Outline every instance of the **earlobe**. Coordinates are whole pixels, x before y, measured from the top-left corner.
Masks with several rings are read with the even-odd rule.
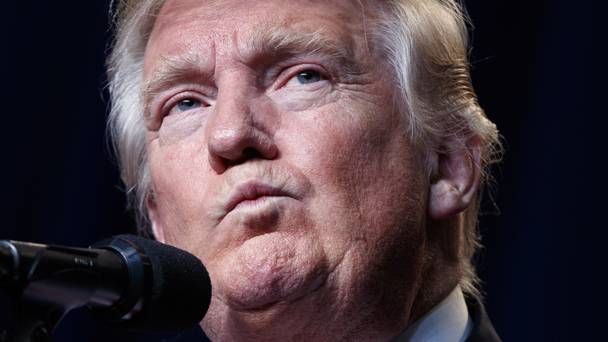
[[[159,216],[156,200],[154,195],[152,191],[146,196],[146,205],[152,231],[153,234],[157,241],[162,242],[160,243],[165,243],[164,229],[160,221]]]
[[[479,186],[480,177],[481,153],[479,139],[473,138],[463,144],[462,142],[451,142],[444,151],[436,155],[435,171],[430,185],[429,202],[429,217],[434,220],[444,220],[455,216],[466,209],[471,203],[475,199],[475,195]]]

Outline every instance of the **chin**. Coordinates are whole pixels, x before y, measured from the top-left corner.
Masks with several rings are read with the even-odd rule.
[[[251,283],[244,283],[236,282],[226,287],[218,284],[216,288],[208,311],[204,319],[201,323],[202,328],[210,339],[214,341],[227,341],[250,340],[279,341],[291,340],[294,334],[301,333],[324,301],[320,297],[325,278],[317,277],[310,281],[299,281],[293,284],[287,279],[282,279],[277,276],[257,275],[258,280]],[[307,280],[310,276],[296,276]],[[270,286],[265,285],[267,280],[271,281]]]
[[[258,311],[267,309],[277,305],[282,305],[296,302],[316,291],[325,281],[329,272],[326,258],[321,248],[317,246],[315,242],[301,235],[295,234],[274,232],[261,235],[250,238],[222,259],[215,270],[215,286],[220,300],[227,305],[238,311]]]

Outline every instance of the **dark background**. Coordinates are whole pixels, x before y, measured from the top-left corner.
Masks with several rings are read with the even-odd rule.
[[[472,58],[474,83],[481,103],[504,137],[507,152],[501,167],[494,170],[497,191],[494,198],[498,211],[489,200],[485,202],[481,225],[484,248],[479,255],[479,272],[484,282],[487,309],[500,335],[507,341],[547,341],[590,340],[598,338],[604,314],[600,309],[604,252],[606,245],[602,160],[605,154],[602,142],[605,110],[591,100],[600,96],[592,81],[600,69],[594,68],[592,14],[594,9],[590,1],[531,1],[517,0],[471,1],[465,3],[474,24]],[[107,0],[82,1],[11,0],[2,3],[0,70],[2,173],[3,188],[0,238],[80,246],[85,246],[110,235],[132,231],[132,219],[126,210],[117,172],[104,137],[108,95],[104,90],[104,61],[108,37]],[[56,341],[153,340],[150,336],[126,335],[78,311],[70,314],[56,331]],[[9,313],[0,309],[0,322],[6,322]],[[0,306],[7,299],[0,296]]]

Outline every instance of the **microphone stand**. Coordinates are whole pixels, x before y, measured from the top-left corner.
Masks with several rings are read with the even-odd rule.
[[[111,303],[118,299],[116,291],[106,288],[99,289],[102,278],[109,276],[96,271],[96,265],[105,260],[104,255],[90,249],[80,248],[67,248],[59,246],[49,246],[43,249],[37,244],[21,244],[19,248],[20,258],[14,246],[9,241],[0,241],[0,289],[4,289],[9,295],[11,300],[13,316],[11,327],[0,335],[0,342],[49,342],[56,327],[64,316],[72,309],[87,305],[93,297],[100,298],[100,303]],[[114,256],[112,251],[103,251]],[[65,264],[73,265],[66,269]]]
[[[8,280],[10,284],[3,286],[8,292],[11,302],[11,311],[13,315],[9,329],[0,334],[0,342],[45,342],[50,341],[53,332],[60,321],[71,308],[78,304],[78,297],[67,303],[54,302],[52,299],[44,300],[41,295],[40,290],[44,286],[45,280],[41,279],[30,283],[26,281],[21,281],[15,276]],[[29,264],[26,270],[28,275],[34,278],[40,273],[39,262]],[[4,269],[4,274],[9,274]]]
[[[89,248],[78,248],[0,240],[0,290],[9,294],[12,301],[13,321],[10,331],[0,335],[0,342],[11,342],[48,341],[59,321],[72,309],[86,306],[99,318],[121,324],[125,327],[155,331],[176,331],[194,326],[201,321],[210,303],[211,293],[210,281],[207,271],[196,257],[184,251],[136,236],[120,235],[95,244]]]
[[[14,321],[14,326],[3,334],[2,342],[46,342],[51,341],[51,337],[53,332],[60,321],[70,309],[49,303],[31,301],[20,299],[12,311],[17,313]]]

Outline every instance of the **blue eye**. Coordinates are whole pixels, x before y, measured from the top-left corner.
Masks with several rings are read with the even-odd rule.
[[[323,78],[319,72],[312,70],[306,70],[304,71],[299,73],[296,77],[298,81],[302,84],[308,84],[318,82],[322,80]]]
[[[201,102],[193,99],[183,99],[177,103],[177,107],[180,111],[184,112],[190,110],[201,107]]]

